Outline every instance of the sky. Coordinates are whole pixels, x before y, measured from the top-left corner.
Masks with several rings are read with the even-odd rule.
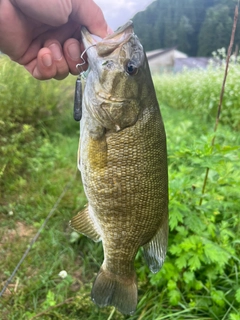
[[[106,20],[110,27],[114,30],[115,30],[122,25],[132,18],[137,12],[142,11],[151,3],[154,1],[152,0],[95,0],[95,2],[99,5],[103,12]]]

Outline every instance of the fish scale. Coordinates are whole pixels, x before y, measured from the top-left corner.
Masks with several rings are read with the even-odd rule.
[[[100,306],[112,305],[116,307],[124,314],[131,314],[135,311],[137,303],[137,282],[134,267],[134,259],[139,248],[143,246],[145,257],[151,271],[156,272],[160,269],[166,255],[168,232],[168,187],[166,137],[162,119],[145,54],[141,45],[133,30],[131,21],[113,34],[107,37],[94,47],[90,34],[84,28],[83,39],[85,47],[93,46],[88,51],[89,70],[84,91],[80,135],[81,135],[79,167],[81,172],[84,189],[88,200],[88,207],[73,218],[70,224],[74,229],[90,237],[95,241],[102,240],[104,252],[104,260],[93,286],[92,293],[92,300]],[[132,65],[127,69],[130,60]],[[132,74],[135,67],[137,72]]]

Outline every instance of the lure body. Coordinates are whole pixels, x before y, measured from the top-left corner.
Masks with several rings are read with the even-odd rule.
[[[75,89],[74,106],[74,110],[73,114],[75,122],[76,121],[80,121],[82,117],[82,85],[81,76],[79,76],[76,81]]]

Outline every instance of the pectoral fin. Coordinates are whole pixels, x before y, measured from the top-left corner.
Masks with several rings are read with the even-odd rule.
[[[144,252],[144,256],[149,267],[151,271],[151,272],[156,273],[159,271],[163,264],[166,256],[168,239],[168,219],[165,219],[165,221],[161,226],[155,235],[150,242],[143,246]]]
[[[94,223],[89,214],[89,206],[87,206],[84,210],[80,211],[69,223],[70,227],[74,229],[76,231],[90,238],[94,241],[97,242],[101,240],[101,237],[98,232],[94,224]]]

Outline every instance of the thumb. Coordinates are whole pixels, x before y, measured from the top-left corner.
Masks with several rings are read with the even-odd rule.
[[[73,4],[72,17],[74,20],[79,22],[80,24],[85,26],[91,33],[96,35],[102,38],[106,37],[109,33],[110,34],[114,32],[108,26],[103,14],[103,13],[99,6],[92,0],[83,0],[79,1],[77,0],[73,0],[72,3]]]

